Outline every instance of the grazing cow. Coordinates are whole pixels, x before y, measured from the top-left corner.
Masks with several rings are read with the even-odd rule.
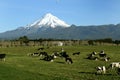
[[[106,57],[106,53],[105,55],[104,50],[103,50],[99,53],[99,57]]]
[[[66,57],[65,60],[68,64],[72,64],[73,63],[72,58],[68,57]]]
[[[66,53],[66,52],[62,52],[61,51],[60,56],[66,58],[70,56]]]
[[[48,56],[48,53],[46,52],[41,52],[39,53],[40,59],[43,59]]]
[[[101,54],[100,52],[99,57],[106,57],[106,54]]]
[[[59,54],[58,52],[54,52],[51,56],[55,56],[53,57],[56,58],[60,55]]]
[[[106,62],[110,60],[110,57],[106,57],[105,56],[104,61],[106,61]]]
[[[95,53],[93,51],[92,53],[88,55],[87,59],[94,60],[98,60],[99,59],[96,55],[95,57]]]
[[[4,61],[5,61],[6,54],[0,54],[0,59]]]
[[[49,61],[53,62],[54,58],[54,56],[48,55],[44,57],[43,60],[48,61]]]
[[[104,50],[103,50],[99,52],[102,54],[105,54]]]
[[[111,67],[113,70],[114,67],[119,68],[120,66],[120,62],[112,62],[109,67]]]
[[[102,70],[103,69],[99,66],[95,69],[97,69],[97,74],[101,74]]]
[[[105,74],[106,73],[106,69],[105,66],[100,67],[99,65],[96,69],[97,69],[97,74]]]
[[[40,52],[40,54],[38,55],[43,56],[48,56],[48,53],[46,52]]]
[[[88,59],[94,58],[97,53],[94,51],[92,53],[88,55]]]
[[[73,53],[73,55],[79,55],[80,53],[81,52],[77,52]]]
[[[114,67],[118,75],[120,75],[120,62],[113,62],[109,65],[108,69],[111,68],[113,69]]]
[[[98,54],[94,51],[93,50],[92,55],[95,55]]]

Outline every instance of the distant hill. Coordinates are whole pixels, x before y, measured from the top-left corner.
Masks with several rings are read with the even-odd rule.
[[[41,19],[36,21],[29,25],[22,27],[18,27],[17,29],[0,33],[0,39],[16,39],[22,36],[26,36],[31,39],[47,38],[60,39],[98,39],[109,38],[120,40],[120,24],[115,25],[113,24],[106,25],[90,26],[79,26],[71,25],[71,26],[67,24],[63,21],[49,13],[47,14]]]

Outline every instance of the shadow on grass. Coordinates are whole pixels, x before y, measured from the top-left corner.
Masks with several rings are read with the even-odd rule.
[[[101,75],[112,76],[110,75],[115,76],[114,74],[96,74],[96,72],[79,72],[77,73],[84,74],[92,74],[97,75]]]
[[[95,72],[79,72],[77,73],[86,74],[95,74]]]
[[[56,63],[65,64],[65,62],[56,61]]]

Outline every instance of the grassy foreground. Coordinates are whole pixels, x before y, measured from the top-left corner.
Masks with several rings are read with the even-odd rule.
[[[49,62],[41,60],[39,60],[39,57],[33,57],[26,55],[29,53],[37,52],[37,50],[35,50],[39,47],[18,47],[4,48],[0,48],[0,53],[5,53],[7,54],[5,63],[4,61],[0,61],[0,80],[120,80],[120,75],[117,75],[115,71],[116,70],[110,70],[104,75],[96,75],[95,73],[96,71],[94,67],[106,65],[104,66],[109,66],[110,63],[114,61],[116,62],[120,61],[120,46],[64,46],[64,50],[67,51],[70,56],[73,60],[74,63],[72,64],[66,64],[64,59],[60,58],[55,59],[54,62]],[[103,61],[97,61],[85,59],[89,53],[94,52],[92,51],[101,52],[99,51],[104,50],[111,59],[111,60],[107,62]],[[61,49],[61,47],[50,47],[48,50],[47,47],[44,51],[48,52],[48,54],[52,54],[55,51],[60,51]],[[77,52],[80,51],[81,53],[78,57],[78,55],[73,56],[72,54],[73,52]]]

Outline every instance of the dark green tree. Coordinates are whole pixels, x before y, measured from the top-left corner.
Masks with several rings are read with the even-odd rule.
[[[103,39],[103,42],[108,43],[112,43],[112,41],[113,43],[112,38],[107,38]]]
[[[119,45],[120,43],[120,41],[119,40],[116,40],[115,39],[114,44]]]
[[[20,41],[20,45],[26,44],[24,45],[28,46],[29,40],[27,36],[22,36],[24,37],[20,37],[18,40]]]
[[[89,40],[88,43],[90,45],[94,45],[94,41],[93,40]]]

